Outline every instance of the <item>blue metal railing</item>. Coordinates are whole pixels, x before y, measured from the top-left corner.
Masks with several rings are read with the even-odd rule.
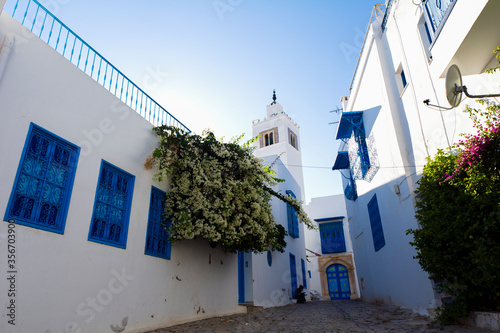
[[[14,0],[9,0],[3,9],[42,40],[126,104],[155,126],[164,125],[173,126],[191,132],[186,126],[161,106],[151,97],[87,43],[36,0]]]
[[[385,14],[384,15],[381,26],[382,31],[386,31],[385,30],[387,23],[392,7],[394,3],[394,0],[389,0],[386,6]]]

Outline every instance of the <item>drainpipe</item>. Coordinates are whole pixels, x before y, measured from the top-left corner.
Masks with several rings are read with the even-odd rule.
[[[9,34],[5,36],[3,41],[1,45],[0,46],[0,81],[3,76],[7,62],[13,49],[15,38],[14,36]]]

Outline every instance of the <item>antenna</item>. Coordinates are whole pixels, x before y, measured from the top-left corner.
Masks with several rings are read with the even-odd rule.
[[[342,111],[343,111],[343,108],[335,107],[337,108],[328,112],[332,113],[333,112],[337,114]],[[336,122],[332,122],[328,123],[329,125],[339,123],[339,121],[334,121]]]
[[[446,95],[448,102],[450,106],[449,108],[431,104],[429,99],[424,100],[423,103],[427,106],[432,107],[436,107],[441,109],[448,110],[452,109],[456,107],[460,104],[462,97],[463,92],[467,97],[472,98],[478,98],[499,97],[500,94],[494,94],[472,95],[468,93],[466,86],[462,84],[462,76],[458,66],[454,64],[448,70],[446,75],[445,84]]]

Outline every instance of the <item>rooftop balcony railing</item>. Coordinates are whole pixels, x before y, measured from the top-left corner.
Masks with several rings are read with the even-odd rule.
[[[191,132],[186,126],[166,110],[105,58],[56,17],[36,0],[7,0],[4,10],[42,40],[105,88],[155,126],[164,125],[173,126]]]

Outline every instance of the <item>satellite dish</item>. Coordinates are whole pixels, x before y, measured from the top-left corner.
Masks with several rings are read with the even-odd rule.
[[[457,65],[453,64],[447,71],[445,84],[446,94],[447,99],[452,108],[456,107],[460,104],[462,96],[462,78],[461,73]]]
[[[456,107],[460,104],[462,97],[463,92],[467,97],[472,98],[481,98],[500,97],[500,94],[491,94],[475,95],[469,94],[465,85],[462,85],[462,78],[461,73],[457,65],[453,64],[448,70],[446,75],[445,84],[447,100],[452,107],[448,108],[437,105],[431,104],[429,99],[424,100],[423,103],[427,106],[433,108],[437,108],[441,110],[450,110]]]

